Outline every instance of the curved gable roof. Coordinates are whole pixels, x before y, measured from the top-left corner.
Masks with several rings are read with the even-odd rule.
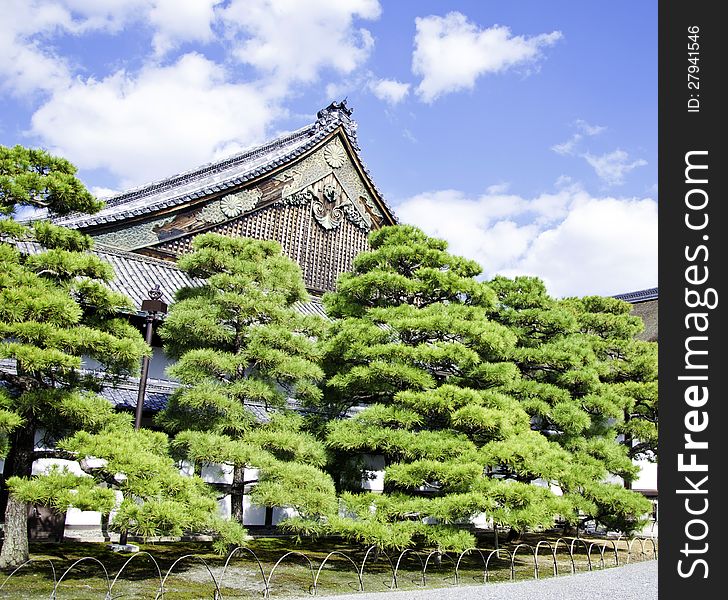
[[[275,139],[221,160],[141,186],[106,199],[106,206],[94,215],[80,214],[55,219],[54,223],[77,229],[84,229],[104,226],[189,203],[229,188],[238,187],[263,176],[305,155],[339,130],[346,140],[356,162],[373,193],[393,223],[398,220],[374,183],[368,170],[361,157],[356,134],[357,124],[351,117],[352,111],[344,102],[333,102],[326,108],[318,112],[316,121],[296,131],[282,135]]]

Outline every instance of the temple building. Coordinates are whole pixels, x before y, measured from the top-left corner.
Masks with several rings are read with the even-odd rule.
[[[107,199],[105,208],[94,215],[77,215],[56,219],[57,224],[82,231],[95,239],[95,253],[112,265],[116,276],[109,286],[131,297],[138,310],[152,287],[159,286],[163,301],[170,305],[178,288],[196,284],[174,264],[179,256],[190,251],[194,236],[209,231],[233,237],[245,237],[277,241],[285,254],[300,265],[310,301],[296,305],[301,312],[325,316],[320,300],[322,294],[333,289],[340,274],[351,270],[354,257],[368,247],[367,236],[371,231],[398,221],[379,191],[360,156],[356,125],[345,102],[334,102],[317,113],[316,121],[298,130],[219,161],[136,188]],[[147,415],[162,408],[175,385],[165,373],[168,363],[156,338],[144,405]],[[127,384],[103,392],[118,408],[134,410],[139,382],[131,380]]]
[[[321,303],[323,293],[334,290],[339,275],[352,269],[354,257],[368,249],[368,233],[381,227],[399,222],[376,186],[361,157],[356,124],[345,102],[331,104],[317,113],[316,121],[302,128],[235,155],[107,198],[105,208],[93,215],[72,215],[54,220],[58,224],[81,231],[94,238],[94,252],[113,267],[115,276],[108,286],[130,297],[138,312],[133,318],[141,328],[146,316],[141,305],[157,285],[163,302],[171,305],[178,289],[198,283],[177,267],[176,259],[192,249],[192,241],[197,234],[212,232],[228,236],[277,241],[285,254],[299,264],[310,298],[296,305],[302,313],[326,316]],[[169,362],[156,335],[144,396],[144,425],[151,425],[151,416],[166,406],[169,396],[179,385],[165,372]],[[657,289],[616,296],[634,304],[634,314],[645,320],[644,340],[657,341]],[[98,540],[101,514],[71,509],[66,517],[66,536]],[[119,410],[135,411],[141,380],[132,378],[102,392]],[[371,464],[361,485],[377,493],[383,487],[383,459],[369,456]],[[649,496],[656,495],[655,464],[646,464],[634,488]],[[231,483],[233,473],[223,465],[203,466],[202,477],[210,483]],[[246,502],[244,512],[247,527],[271,523],[271,514]],[[246,405],[262,422],[270,418],[266,406]],[[37,460],[33,472],[41,473],[49,464]],[[223,512],[230,514],[229,495],[221,504]],[[272,520],[273,524],[286,514],[278,508]],[[87,361],[84,367],[94,370],[93,361]]]
[[[396,223],[396,218],[372,180],[361,158],[356,132],[357,127],[345,102],[332,104],[318,112],[315,123],[233,156],[138,188],[107,199],[105,208],[94,215],[80,215],[57,219],[56,223],[91,234],[101,252],[108,252],[117,271],[117,286],[146,290],[147,277],[137,278],[142,273],[157,271],[165,278],[159,282],[168,301],[181,283],[169,270],[139,265],[160,265],[144,258],[158,259],[170,265],[182,254],[190,251],[192,239],[202,232],[213,232],[233,237],[245,237],[279,241],[285,254],[300,264],[306,286],[314,296],[333,289],[338,275],[351,269],[353,258],[367,247],[367,236],[373,229]]]
[[[139,313],[131,318],[142,328],[145,315],[141,305],[157,285],[163,302],[171,304],[178,289],[197,283],[176,266],[176,258],[192,250],[192,238],[201,233],[214,232],[228,236],[277,241],[285,254],[299,264],[310,299],[295,306],[303,313],[325,316],[320,300],[323,293],[333,290],[339,274],[352,270],[354,256],[367,249],[369,232],[398,222],[373,181],[361,157],[352,111],[344,102],[334,102],[318,112],[314,123],[229,157],[107,198],[105,207],[95,215],[81,214],[54,219],[54,223],[84,232],[94,238],[94,252],[113,267],[115,276],[108,286],[130,297]],[[152,337],[153,352],[144,397],[144,425],[151,425],[151,416],[164,407],[177,385],[166,372],[169,361],[162,351],[160,339]],[[65,534],[92,540],[99,536],[100,513],[70,510],[65,521]],[[102,392],[119,410],[135,411],[140,380],[130,379]],[[203,466],[202,477],[209,482],[228,483],[232,476],[222,465]],[[245,524],[256,526],[271,520],[264,508],[245,504]],[[247,406],[262,422],[269,418],[267,406]],[[230,514],[230,496],[222,502],[222,512]],[[49,465],[37,460],[33,472],[41,472]],[[86,361],[85,368],[94,370],[93,361]],[[279,509],[272,522],[284,516]],[[37,523],[41,538],[45,526]]]

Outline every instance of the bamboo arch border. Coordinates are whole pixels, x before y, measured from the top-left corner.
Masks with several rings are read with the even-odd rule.
[[[398,573],[401,562],[404,557],[408,554],[412,554],[416,556],[420,562],[421,568],[420,576],[421,584],[417,584],[419,585],[426,586],[426,577],[425,572],[426,568],[425,564],[422,560],[421,554],[417,551],[413,549],[406,549],[401,552],[396,563],[395,570],[394,569],[395,578]]]
[[[156,559],[148,552],[142,551],[132,555],[122,566],[115,576],[109,589],[109,597],[111,597],[111,593],[119,577],[126,568],[129,563],[136,558],[140,556],[148,556],[154,564],[159,580],[159,590],[163,589],[163,580],[160,567]]]
[[[203,564],[207,571],[215,586],[214,596],[213,597],[217,599],[222,599],[222,595],[219,584],[207,562],[199,556],[195,554],[187,554],[177,559],[170,567],[165,575],[155,598],[155,600],[163,600],[164,596],[164,586],[177,564],[188,558],[193,559]]]
[[[509,560],[512,560],[511,554],[507,550],[503,548],[498,548],[500,549],[495,549],[489,552],[488,558],[486,559],[485,570],[485,582],[487,583],[489,580],[489,575],[490,573],[488,567],[494,554],[498,560],[500,558],[499,553],[504,552],[509,558]],[[510,573],[512,574],[512,570]]]
[[[312,581],[312,584],[308,592],[315,596],[315,590],[316,580],[313,571],[313,563],[304,553],[297,551],[290,551],[286,553],[275,563],[270,572],[267,579],[266,591],[263,598],[269,598],[270,594],[270,583],[274,573],[279,564],[290,556],[299,556],[305,559],[309,568]]]
[[[487,583],[487,565],[485,557],[482,551],[476,547],[472,547],[467,549],[461,553],[456,564],[455,572],[455,576],[456,584],[459,584],[460,580],[459,571],[460,564],[465,555],[473,552],[477,552],[480,556],[483,562],[484,569],[483,574],[483,583]]]
[[[229,553],[224,565],[222,573],[220,577],[220,586],[221,588],[230,562],[236,554],[245,552],[251,555],[256,562],[261,576],[264,590],[263,593],[264,598],[267,598],[269,594],[268,582],[261,562],[255,552],[248,548],[242,547],[236,547]],[[217,600],[221,600],[220,595],[214,599]]]
[[[542,546],[548,546],[552,559],[553,569],[553,575],[555,578],[558,574],[558,567],[556,558],[556,554],[554,549],[548,541],[542,540],[536,544],[534,552],[535,560],[538,566],[538,557],[539,551]],[[538,570],[537,572],[537,579],[538,577]]]
[[[390,589],[397,589],[398,582],[397,581],[397,574],[393,563],[387,552],[378,548],[374,545],[368,548],[362,561],[359,573],[360,573],[360,578],[363,583],[364,570],[366,562],[371,552],[375,550],[375,556],[374,563],[382,554],[386,558],[391,570],[392,576],[391,584],[387,585]]]
[[[9,580],[20,570],[33,563],[49,563],[53,577],[53,586],[51,594],[51,600],[55,600],[55,594],[57,583],[57,577],[55,567],[52,560],[47,558],[45,559],[29,559],[17,567],[8,575],[0,586],[0,592],[1,592]]]
[[[331,551],[324,559],[318,569],[314,578],[312,595],[316,595],[318,591],[318,583],[321,572],[324,566],[331,556],[338,555],[349,561],[354,567],[357,577],[360,592],[364,590],[362,573],[360,572],[356,563],[351,557],[340,551]],[[396,565],[399,566],[399,561]]]
[[[106,580],[107,590],[105,597],[111,599],[111,584],[107,570],[104,564],[99,560],[93,557],[87,556],[88,557],[83,557],[77,560],[69,566],[55,584],[51,597],[54,600],[57,598],[57,593],[58,587],[67,575],[80,563],[87,562],[97,563],[101,568],[104,574]]]
[[[456,563],[452,557],[448,553],[437,550],[432,550],[427,556],[424,564],[423,573],[423,581],[426,581],[426,571],[430,560],[433,556],[438,555],[442,558],[446,558],[453,563],[454,573],[454,585],[457,585],[457,567]]]
[[[626,546],[626,551],[627,557],[626,562],[627,564],[631,562],[633,544],[638,541],[640,545],[640,557],[649,556],[645,551],[645,542],[649,542],[652,547],[652,558],[657,560],[658,554],[658,548],[655,536],[639,536],[631,538],[623,535],[619,535],[616,541],[617,545],[621,541],[625,542]]]
[[[536,554],[534,548],[530,544],[524,543],[518,543],[514,548],[511,554],[511,580],[515,582],[515,563],[516,555],[519,549],[523,547],[529,549],[531,555],[534,561],[534,567],[533,569],[534,579],[539,579],[538,563]]]
[[[606,568],[605,555],[608,551],[614,555],[614,566],[620,566],[619,543],[626,542],[627,564],[632,560],[634,544],[639,544],[639,556],[656,559],[658,554],[657,543],[653,537],[640,537],[628,538],[620,536],[615,540],[592,541],[589,545],[582,538],[558,538],[553,545],[548,541],[540,540],[535,547],[526,543],[517,544],[512,551],[503,548],[489,550],[472,547],[455,554],[433,550],[423,559],[424,554],[412,548],[404,549],[394,562],[387,552],[374,546],[367,548],[360,566],[352,557],[341,551],[330,551],[315,570],[313,561],[304,553],[299,551],[289,551],[279,558],[273,566],[267,576],[262,563],[256,553],[248,548],[236,547],[228,555],[218,579],[210,565],[198,554],[187,554],[174,561],[163,577],[159,564],[151,553],[143,551],[130,557],[122,566],[112,580],[104,564],[95,557],[86,556],[74,561],[58,579],[54,563],[51,559],[31,559],[18,566],[8,575],[0,586],[0,593],[12,577],[21,570],[33,564],[49,564],[53,578],[53,589],[49,600],[56,600],[60,584],[79,564],[90,562],[100,567],[106,581],[105,600],[110,600],[115,586],[128,565],[140,556],[144,556],[153,562],[160,586],[156,591],[155,600],[164,600],[165,585],[179,563],[188,559],[202,564],[214,585],[213,600],[223,600],[222,587],[231,562],[235,556],[247,554],[255,561],[263,590],[263,598],[267,600],[271,597],[273,576],[281,563],[295,557],[303,560],[310,574],[309,595],[316,596],[319,590],[321,575],[326,564],[336,555],[351,564],[356,575],[358,591],[365,591],[365,566],[382,558],[389,566],[392,579],[384,585],[391,590],[399,589],[399,572],[404,558],[411,554],[418,560],[421,567],[418,578],[412,582],[423,587],[427,585],[427,570],[436,554],[450,561],[454,569],[454,585],[461,585],[461,563],[468,555],[477,554],[483,566],[483,583],[490,582],[491,564],[494,556],[508,565],[509,579],[513,582],[516,578],[516,559],[520,550],[533,558],[533,575],[535,579],[540,579],[539,552],[547,547],[554,577],[559,574],[557,554],[562,545],[568,553],[572,575],[577,572],[574,556],[575,546],[585,549],[588,571],[595,569],[592,558],[595,548],[598,553],[600,569]]]

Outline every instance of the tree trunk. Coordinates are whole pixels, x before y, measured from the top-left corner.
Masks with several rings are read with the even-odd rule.
[[[243,466],[239,466],[235,465],[233,473],[233,481],[231,489],[231,518],[243,525],[244,513],[243,503],[244,497],[244,476],[245,470]]]
[[[27,503],[18,501],[9,493],[5,511],[4,538],[2,550],[0,554],[0,568],[13,568],[19,566],[29,559],[28,536],[28,508]],[[32,473],[33,452],[34,444],[34,429],[30,427],[18,429],[11,437],[11,449],[7,457],[5,474],[6,478],[12,476],[30,477]]]
[[[28,533],[27,531],[28,521],[27,517],[28,507],[27,503],[16,500],[11,494],[8,498],[6,507],[4,533],[5,537],[0,555],[0,569],[16,568],[29,559]]]
[[[521,538],[522,532],[515,528],[511,527],[507,536],[506,540],[508,543],[519,542]]]
[[[628,454],[631,458],[632,454],[631,452],[632,446],[632,438],[629,434],[624,434],[624,439],[622,443],[627,447]],[[629,477],[623,477],[623,485],[625,489],[632,489],[632,479]],[[628,424],[631,419],[629,413],[625,413],[625,424]]]

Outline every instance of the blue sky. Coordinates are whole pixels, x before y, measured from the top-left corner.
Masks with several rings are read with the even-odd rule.
[[[657,1],[633,2],[522,1],[301,0],[2,0],[0,26],[0,143],[45,147],[77,163],[82,180],[101,196],[189,169],[310,122],[318,109],[346,96],[355,113],[363,156],[377,184],[402,220],[450,241],[452,250],[480,261],[486,276],[528,274],[543,278],[554,295],[612,294],[657,286]]]

